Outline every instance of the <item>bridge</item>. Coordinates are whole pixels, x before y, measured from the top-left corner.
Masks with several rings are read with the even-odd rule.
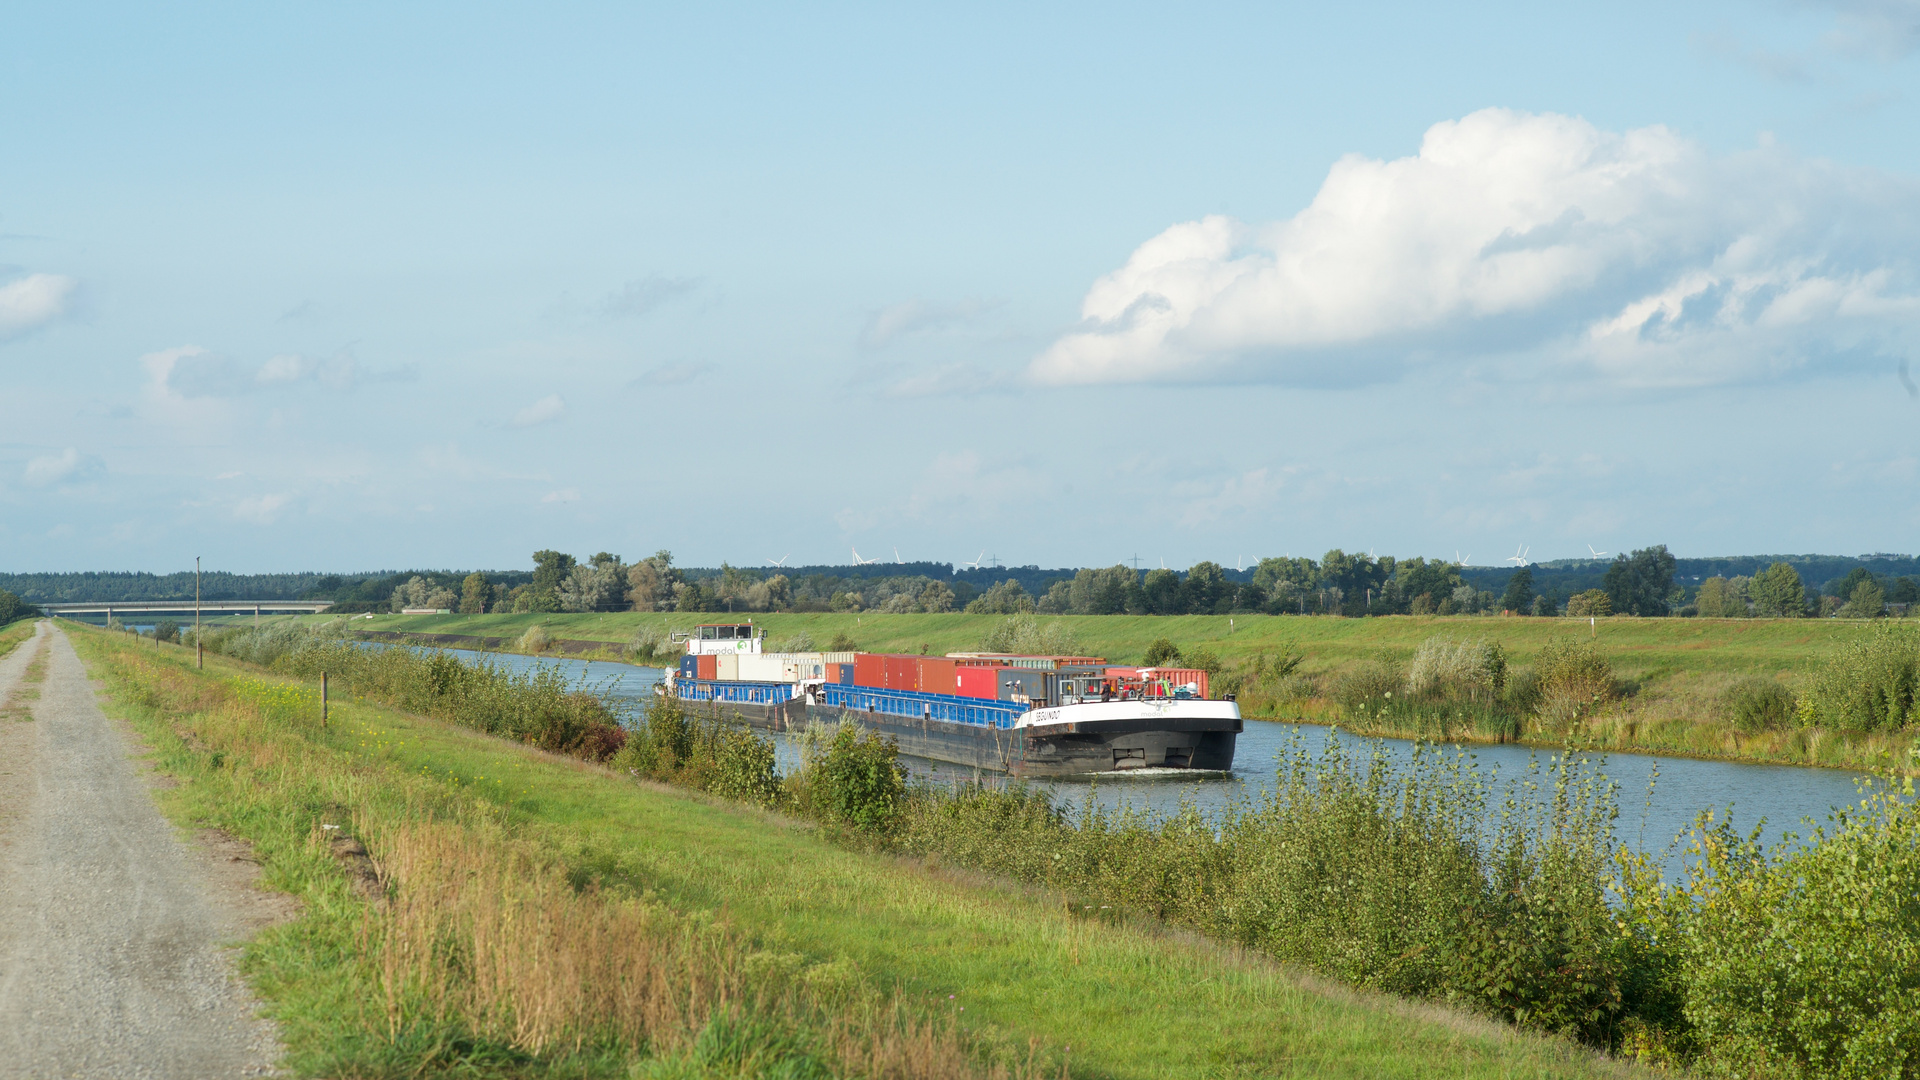
[[[192,616],[196,609],[195,601],[188,599],[167,601],[109,601],[103,602],[35,605],[50,616],[71,618],[102,615],[107,621],[139,616]],[[307,614],[317,613],[331,606],[331,601],[251,600],[203,600],[197,605],[201,616],[247,614],[251,615],[296,613]]]

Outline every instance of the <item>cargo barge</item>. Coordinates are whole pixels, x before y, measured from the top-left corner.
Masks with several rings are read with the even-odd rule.
[[[706,705],[766,729],[793,730],[813,721],[849,721],[896,740],[901,752],[974,769],[1040,777],[1166,769],[1194,773],[1230,772],[1242,721],[1235,701],[1207,699],[1207,673],[1190,669],[1138,668],[1110,665],[1098,657],[960,654],[938,657],[853,653],[763,653],[763,637],[750,623],[701,626],[686,637],[687,654],[663,682],[661,690],[697,707]]]

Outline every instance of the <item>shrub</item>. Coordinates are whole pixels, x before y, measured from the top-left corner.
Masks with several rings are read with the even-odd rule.
[[[1019,614],[1007,618],[987,633],[980,644],[980,651],[992,653],[1022,653],[1046,655],[1072,655],[1078,652],[1078,643],[1070,628],[1063,622],[1055,621],[1042,625],[1030,614]]]
[[[1151,667],[1167,666],[1179,662],[1181,657],[1180,650],[1168,638],[1160,637],[1150,644],[1142,659],[1142,666]]]
[[[537,624],[528,628],[516,642],[514,648],[518,651],[536,655],[545,651],[551,645],[551,639],[544,626]]]
[[[659,628],[651,625],[644,625],[636,630],[628,645],[628,649],[633,658],[641,660],[660,660],[676,651],[668,635]]]
[[[1564,614],[1569,617],[1605,617],[1613,614],[1612,600],[1603,589],[1590,589],[1568,599]]]
[[[1543,647],[1535,665],[1541,694],[1539,715],[1563,727],[1588,717],[1596,707],[1610,699],[1614,692],[1611,664],[1591,644],[1574,639],[1551,638]]]
[[[670,695],[659,695],[637,721],[621,752],[611,761],[613,767],[653,779],[673,783],[764,806],[776,802],[780,793],[773,743],[736,720],[730,723],[716,712],[707,718],[690,717],[683,702]]]
[[[1407,675],[1407,693],[1432,700],[1490,703],[1498,700],[1506,683],[1507,662],[1501,646],[1483,641],[1467,641],[1435,636],[1429,638],[1416,650]]]
[[[162,620],[155,624],[153,635],[156,640],[162,642],[179,642],[181,637],[179,625],[174,620]]]
[[[815,642],[810,633],[803,631],[780,643],[774,651],[785,653],[811,652],[816,650]]]
[[[1186,667],[1206,672],[1210,677],[1217,676],[1222,672],[1224,665],[1214,650],[1203,646],[1194,649],[1187,653],[1183,662]]]
[[[839,631],[829,644],[826,651],[835,652],[852,652],[859,651],[859,645],[844,631]]]
[[[1920,639],[1911,628],[1888,622],[1846,644],[1817,673],[1809,689],[1806,704],[1815,724],[1856,732],[1892,731],[1903,727],[1914,717],[1916,690],[1920,683]]]
[[[806,797],[814,813],[828,821],[874,835],[890,832],[905,802],[905,773],[898,760],[897,744],[893,739],[862,731],[856,724],[843,723],[829,730],[823,725],[813,725],[804,740]]]
[[[1626,927],[1646,946],[1661,947],[1660,971],[1680,1005],[1683,1046],[1698,1053],[1702,1072],[1720,1075],[1843,1077],[1913,1077],[1920,1066],[1920,814],[1910,780],[1878,785],[1854,808],[1835,811],[1804,845],[1785,840],[1770,851],[1704,813],[1696,824],[1682,885],[1664,886],[1652,859],[1623,859],[1622,886]]]
[[[1405,679],[1397,666],[1386,660],[1374,660],[1364,662],[1340,674],[1334,681],[1331,692],[1335,701],[1348,710],[1367,708],[1378,709],[1386,706],[1396,693],[1404,693]]]
[[[1750,677],[1739,680],[1727,688],[1720,697],[1721,710],[1735,729],[1744,733],[1754,733],[1787,727],[1794,718],[1795,700],[1791,692],[1777,681],[1764,678]]]

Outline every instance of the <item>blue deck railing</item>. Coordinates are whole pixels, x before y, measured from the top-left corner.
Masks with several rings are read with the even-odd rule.
[[[726,703],[768,705],[782,704],[794,697],[794,685],[790,683],[774,683],[688,679],[681,678],[674,681],[676,695],[683,700],[697,702],[717,701]]]
[[[1028,709],[1026,705],[1002,701],[917,692],[890,690],[826,683],[819,692],[819,700],[824,705],[905,718],[923,718],[948,722],[998,728],[1011,728]]]

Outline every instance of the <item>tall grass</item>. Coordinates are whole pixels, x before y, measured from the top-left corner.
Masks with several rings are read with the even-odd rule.
[[[524,673],[514,673],[485,659],[471,664],[445,652],[402,646],[366,649],[324,630],[309,632],[283,624],[258,630],[239,628],[207,635],[207,648],[298,678],[316,680],[324,671],[340,689],[412,712],[439,718],[544,749],[594,760],[611,758],[627,739],[609,699],[578,684],[570,684],[555,668],[539,667]]]
[[[298,922],[269,931],[249,949],[247,968],[273,1005],[289,1045],[288,1067],[302,1075],[377,1077],[431,1075],[613,1077],[871,1077],[886,1080],[1038,1079],[1040,1065],[985,1053],[953,1024],[927,1018],[885,986],[869,985],[840,967],[761,947],[723,919],[686,916],[626,882],[585,879],[558,858],[547,837],[517,829],[478,785],[443,783],[384,761],[376,749],[392,734],[348,720],[323,729],[304,692],[282,693],[265,680],[235,682],[124,646],[107,635],[86,634],[78,644],[155,747],[160,766],[191,781],[168,794],[193,821],[219,825],[254,843],[274,883],[301,896],[307,907]],[[378,871],[378,894],[371,902],[355,895],[335,866],[343,832],[363,841]]]

